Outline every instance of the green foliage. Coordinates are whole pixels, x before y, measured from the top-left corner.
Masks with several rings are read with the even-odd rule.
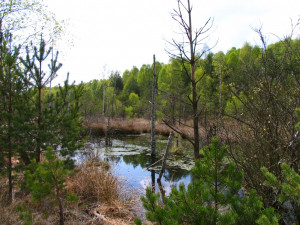
[[[138,85],[137,78],[139,70],[135,67],[133,67],[131,71],[125,71],[123,74],[123,82],[124,86],[122,94],[122,99],[125,101],[127,101],[130,94],[131,93],[135,93],[139,95],[140,93],[139,87]]]
[[[130,93],[128,101],[128,105],[129,106],[125,107],[125,114],[127,119],[129,119],[133,117],[137,117],[139,113],[140,101],[139,97],[136,93],[132,92],[133,93]]]
[[[26,150],[31,154],[24,154],[20,157],[28,164],[28,158],[32,158],[34,154],[37,162],[39,163],[41,152],[46,150],[49,146],[56,150],[59,148],[63,149],[59,152],[64,155],[71,154],[82,145],[83,139],[82,135],[83,131],[82,121],[80,117],[80,100],[83,94],[83,85],[79,85],[69,84],[68,77],[63,87],[60,86],[56,88],[55,93],[44,94],[46,85],[50,83],[57,75],[57,71],[61,68],[62,64],[57,62],[58,52],[49,65],[50,71],[47,73],[43,71],[43,66],[52,49],[52,48],[47,49],[45,41],[41,38],[39,47],[33,47],[34,51],[32,55],[27,46],[27,53],[26,58],[21,60],[25,68],[25,73],[27,77],[28,87],[27,85],[28,90],[23,98],[32,99],[31,103],[25,113],[26,120],[31,122],[26,124],[25,134],[24,135],[31,146]]]
[[[89,82],[81,85],[84,85],[82,97],[80,100],[81,105],[82,105],[81,109],[82,113],[86,120],[88,120],[88,117],[97,115],[97,116],[103,112],[103,93],[106,86],[107,85],[105,80],[94,80]]]
[[[277,199],[278,197],[278,201],[282,202],[290,200],[296,202],[299,206],[300,204],[300,177],[299,173],[295,172],[288,164],[284,163],[281,164],[282,171],[282,175],[283,177],[281,182],[275,175],[268,171],[265,167],[261,168],[261,170],[265,176],[266,180],[264,183],[264,185],[274,188],[278,194]]]
[[[135,93],[131,93],[129,96],[129,105],[135,106],[134,105],[138,104],[139,100],[139,96]]]
[[[196,166],[192,170],[192,174],[194,178],[193,182],[186,188],[184,184],[180,184],[179,189],[173,188],[169,197],[165,197],[163,206],[159,203],[160,199],[159,193],[152,193],[150,188],[146,189],[146,194],[142,199],[143,205],[146,210],[146,218],[151,221],[161,224],[228,224],[257,224],[255,221],[263,215],[269,219],[275,215],[268,211],[264,211],[261,197],[257,195],[255,191],[251,191],[249,195],[242,197],[238,196],[242,185],[242,173],[237,171],[233,163],[226,163],[226,157],[227,147],[219,145],[217,138],[213,138],[211,146],[202,148],[204,155],[204,160],[196,162]]]
[[[134,114],[133,111],[133,107],[131,106],[126,107],[124,108],[126,117],[128,119],[132,118]]]
[[[28,167],[26,171],[25,176],[26,182],[28,189],[33,197],[35,199],[39,201],[50,195],[57,195],[56,191],[60,192],[64,192],[64,186],[65,178],[69,172],[65,167],[63,161],[58,159],[54,152],[49,148],[45,154],[46,160],[42,162],[38,163],[33,161]]]
[[[24,148],[20,144],[21,140],[20,135],[26,121],[22,114],[28,107],[23,97],[24,91],[24,87],[23,87],[26,77],[25,77],[19,64],[19,55],[20,47],[13,46],[12,41],[12,36],[9,34],[1,34],[3,43],[0,47],[0,173],[4,173],[7,174],[8,180],[8,201],[11,202],[13,189],[13,172],[15,169],[12,164],[12,158],[17,156],[18,151],[24,153],[27,146],[23,143]],[[6,164],[4,160],[4,156],[8,160]]]
[[[244,111],[244,107],[243,103],[246,99],[246,97],[242,91],[238,94],[240,95],[234,95],[226,102],[225,111],[225,115],[239,115],[237,116],[243,115]]]
[[[64,218],[64,205],[67,201],[72,202],[79,200],[76,195],[72,194],[67,195],[65,187],[65,178],[70,172],[65,166],[64,161],[58,159],[55,153],[49,148],[45,154],[45,161],[38,163],[34,161],[29,165],[25,173],[25,177],[27,188],[30,192],[32,196],[36,201],[40,201],[46,199],[48,196],[50,199],[50,203],[53,202],[59,206],[60,218],[60,224],[63,224]]]
[[[137,82],[140,88],[141,94],[144,97],[149,97],[151,96],[151,92],[152,76],[153,72],[150,65],[143,65],[140,69],[137,76]]]
[[[300,120],[300,108],[298,108],[297,110],[296,108],[296,112],[297,114],[298,120]],[[296,128],[299,132],[300,130],[300,123],[299,121],[296,125]]]
[[[112,72],[108,80],[108,84],[110,87],[114,87],[116,84],[116,88],[117,92],[121,92],[123,89],[123,82],[122,78],[119,73],[120,72],[114,72],[114,73]]]
[[[184,106],[183,100],[186,96],[190,87],[188,83],[190,79],[186,76],[184,76],[182,65],[176,59],[171,59],[170,63],[162,66],[159,73],[156,74],[158,75],[157,82],[157,87],[159,95],[157,97],[157,105],[159,105],[158,110],[158,117],[171,117],[174,123],[176,118],[181,116],[183,109],[183,104]],[[163,114],[165,116],[159,116]]]
[[[135,218],[134,221],[135,224],[138,225],[142,225],[142,222],[139,218]]]
[[[25,205],[21,206],[17,206],[16,209],[19,213],[19,219],[23,221],[23,225],[31,225],[33,222],[34,221],[32,215],[32,210],[28,209]]]
[[[267,208],[269,209],[265,209],[262,214],[256,221],[257,224],[262,225],[278,225],[279,223],[279,219],[280,217],[275,213],[273,208]]]

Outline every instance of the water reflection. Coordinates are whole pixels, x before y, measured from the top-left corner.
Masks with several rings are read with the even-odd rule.
[[[130,165],[131,164],[134,168],[138,166],[139,164],[142,168],[146,168],[148,164],[149,166],[151,163],[151,157],[146,155],[148,153],[142,153],[138,155],[124,155],[123,158],[124,162],[128,165]]]
[[[148,166],[154,164],[151,163],[150,148],[150,138],[145,135],[139,136],[123,136],[112,140],[112,147],[105,147],[104,140],[98,139],[90,140],[78,155],[78,159],[82,160],[88,157],[89,154],[93,154],[93,156],[110,162],[113,168],[113,172],[118,176],[124,178],[128,184],[136,188],[140,188],[144,189],[149,186],[158,191],[160,190],[155,181],[160,169],[160,165],[156,166],[150,170],[146,170]],[[189,157],[187,157],[175,160],[174,158],[170,157],[169,161],[162,178],[162,185],[167,195],[169,194],[172,187],[178,186],[180,182],[182,182],[189,185],[191,179],[189,171],[180,167],[186,168],[185,166],[192,163]],[[157,152],[163,152],[166,145],[166,138],[164,139],[159,139],[157,147]],[[158,160],[161,156],[157,156]]]

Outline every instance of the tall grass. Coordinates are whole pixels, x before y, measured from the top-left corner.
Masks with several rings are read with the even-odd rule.
[[[121,184],[111,173],[104,164],[102,165],[98,163],[94,162],[87,162],[89,163],[84,163],[79,166],[77,173],[68,179],[67,186],[69,191],[76,194],[83,200],[86,202],[98,202],[102,203],[111,204],[119,199],[119,195],[118,188]]]
[[[107,162],[103,162],[90,156],[89,160],[77,166],[72,175],[68,177],[65,183],[68,193],[73,193],[78,196],[79,201],[65,206],[65,224],[104,224],[121,225],[134,224],[135,212],[142,209],[136,208],[141,206],[138,194],[117,177],[112,174],[110,166]],[[20,212],[16,210],[17,206],[26,206],[26,210],[22,214],[30,212],[30,216],[34,224],[56,224],[59,219],[57,215],[58,208],[53,206],[47,199],[42,202],[36,202],[25,192],[18,188],[15,189],[15,197],[13,203],[9,205],[5,203],[7,181],[6,177],[0,177],[0,224],[21,224],[24,222],[19,218]],[[20,178],[23,175],[19,174]]]
[[[146,119],[138,118],[126,120],[126,119],[115,118],[110,121],[111,126],[110,130],[111,129],[113,133],[123,134],[131,134],[150,133],[151,131],[151,121]],[[91,134],[102,135],[104,134],[106,127],[106,123],[107,122],[104,121],[97,123],[86,123],[87,129]],[[170,129],[170,128],[163,124],[158,122],[156,122],[156,133],[164,135],[168,135],[171,130]]]
[[[136,211],[138,206],[139,198],[136,192],[131,189],[119,178],[114,176],[108,163],[100,161],[96,159],[90,159],[90,161],[83,163],[78,166],[78,172],[68,178],[67,185],[67,190],[78,195],[80,200],[79,204],[87,206],[89,213],[101,220],[105,223],[110,224],[133,224],[134,216],[135,218],[133,211]]]

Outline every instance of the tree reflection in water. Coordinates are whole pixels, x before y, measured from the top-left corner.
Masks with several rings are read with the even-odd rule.
[[[101,159],[109,162],[112,164],[113,172],[116,175],[124,178],[129,185],[139,189],[141,188],[145,189],[147,185],[158,191],[164,186],[164,190],[166,194],[170,193],[171,188],[178,186],[180,182],[184,182],[187,186],[191,181],[190,172],[187,170],[179,168],[188,168],[184,164],[189,163],[189,158],[184,158],[182,157],[178,159],[171,155],[167,164],[167,166],[163,175],[161,185],[156,184],[156,180],[157,176],[154,174],[158,173],[161,167],[161,163],[148,170],[147,169],[148,166],[153,164],[150,155],[150,136],[144,135],[139,136],[123,136],[117,139],[112,139],[112,147],[106,149],[102,141],[97,139],[91,140],[86,144],[85,148],[78,153],[77,160],[80,161],[88,156],[84,155],[84,153],[89,152],[89,154],[93,153],[93,157],[97,157]],[[163,139],[158,139],[157,150],[158,154],[157,159],[160,159],[166,146],[166,141]]]

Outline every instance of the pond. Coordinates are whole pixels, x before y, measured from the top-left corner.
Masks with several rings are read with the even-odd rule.
[[[138,189],[145,190],[147,186],[151,186],[156,181],[161,167],[161,163],[149,169],[146,168],[151,165],[150,148],[150,134],[142,134],[140,135],[126,135],[118,136],[112,139],[112,147],[105,147],[105,142],[104,138],[96,138],[90,139],[80,151],[80,154],[77,154],[77,160],[81,161],[90,156],[96,157],[109,162],[112,166],[114,174],[120,178],[124,179],[128,185]],[[179,183],[189,184],[191,180],[190,171],[194,164],[191,147],[185,140],[176,140],[176,136],[173,143],[173,146],[177,146],[177,149],[183,149],[179,155],[170,153],[168,156],[166,169],[161,181],[167,196],[172,187],[178,187]],[[167,143],[167,137],[161,136],[156,136],[156,143],[157,159],[161,159],[162,155],[164,154]],[[159,189],[156,183],[155,188],[157,192]]]

